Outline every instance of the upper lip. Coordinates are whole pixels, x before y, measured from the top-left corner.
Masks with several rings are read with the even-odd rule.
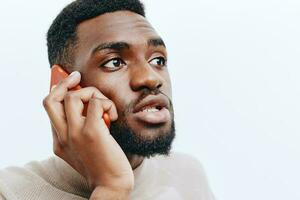
[[[136,113],[141,111],[147,108],[159,108],[157,109],[168,108],[169,106],[169,102],[168,98],[163,95],[159,94],[161,95],[149,95],[146,97],[135,106],[133,110],[133,113]]]

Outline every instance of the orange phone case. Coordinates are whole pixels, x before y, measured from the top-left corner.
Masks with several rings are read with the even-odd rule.
[[[53,85],[57,85],[60,81],[68,77],[69,75],[66,71],[59,66],[58,65],[54,65],[51,69],[51,74],[50,91]],[[108,128],[110,127],[110,119],[108,114],[106,113],[103,114],[103,119]],[[87,105],[86,102],[84,107],[83,114],[85,117],[86,115],[87,109]],[[72,90],[78,90],[82,88],[80,87],[82,86],[78,85],[71,89]]]

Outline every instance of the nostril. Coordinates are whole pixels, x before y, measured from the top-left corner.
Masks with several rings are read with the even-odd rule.
[[[152,90],[160,89],[163,85],[163,79],[162,74],[160,74],[151,67],[147,67],[132,67],[130,71],[130,85],[133,91],[136,91],[141,90],[145,88],[149,88],[147,89]]]
[[[159,83],[157,87],[158,89],[162,87],[162,83]]]

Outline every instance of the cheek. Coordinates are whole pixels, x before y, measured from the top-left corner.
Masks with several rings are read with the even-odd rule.
[[[118,113],[119,114],[123,113],[134,97],[130,88],[128,78],[126,74],[122,73],[106,73],[101,71],[95,67],[94,63],[88,63],[87,67],[83,67],[80,71],[82,75],[81,86],[84,87],[92,86],[97,88],[104,96],[113,101],[116,106]]]
[[[101,72],[100,70],[95,67],[91,67],[87,70],[80,73],[82,73],[82,78],[81,82],[83,87],[91,86],[95,87],[100,90],[101,93],[109,99],[111,100],[116,99],[118,99],[119,93],[122,93],[126,84],[119,84],[125,81],[121,79],[123,78],[109,73]]]
[[[97,88],[109,99],[114,102],[114,105],[115,103],[119,115],[125,111],[128,107],[128,106],[132,101],[134,98],[133,94],[130,88],[128,83],[119,79],[118,81],[114,81],[109,79],[107,79],[102,82],[104,84],[99,83],[97,84]]]
[[[162,72],[162,76],[164,80],[164,83],[162,87],[162,92],[164,92],[171,100],[172,98],[172,87],[171,83],[170,76],[167,70],[166,71],[165,70],[163,74]]]
[[[117,89],[112,92],[113,91],[110,91],[111,95],[110,96],[110,100],[112,100],[115,104],[119,115],[125,113],[123,112],[127,111],[128,107],[129,106],[131,102],[130,100],[130,96],[127,91],[123,88],[124,89]]]

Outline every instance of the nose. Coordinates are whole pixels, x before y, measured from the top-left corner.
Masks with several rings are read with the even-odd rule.
[[[133,91],[137,91],[145,89],[147,89],[151,91],[159,89],[163,84],[163,79],[161,75],[160,75],[158,71],[160,69],[156,69],[147,62],[146,64],[142,64],[134,66],[132,66],[130,74],[130,87],[131,87]]]

